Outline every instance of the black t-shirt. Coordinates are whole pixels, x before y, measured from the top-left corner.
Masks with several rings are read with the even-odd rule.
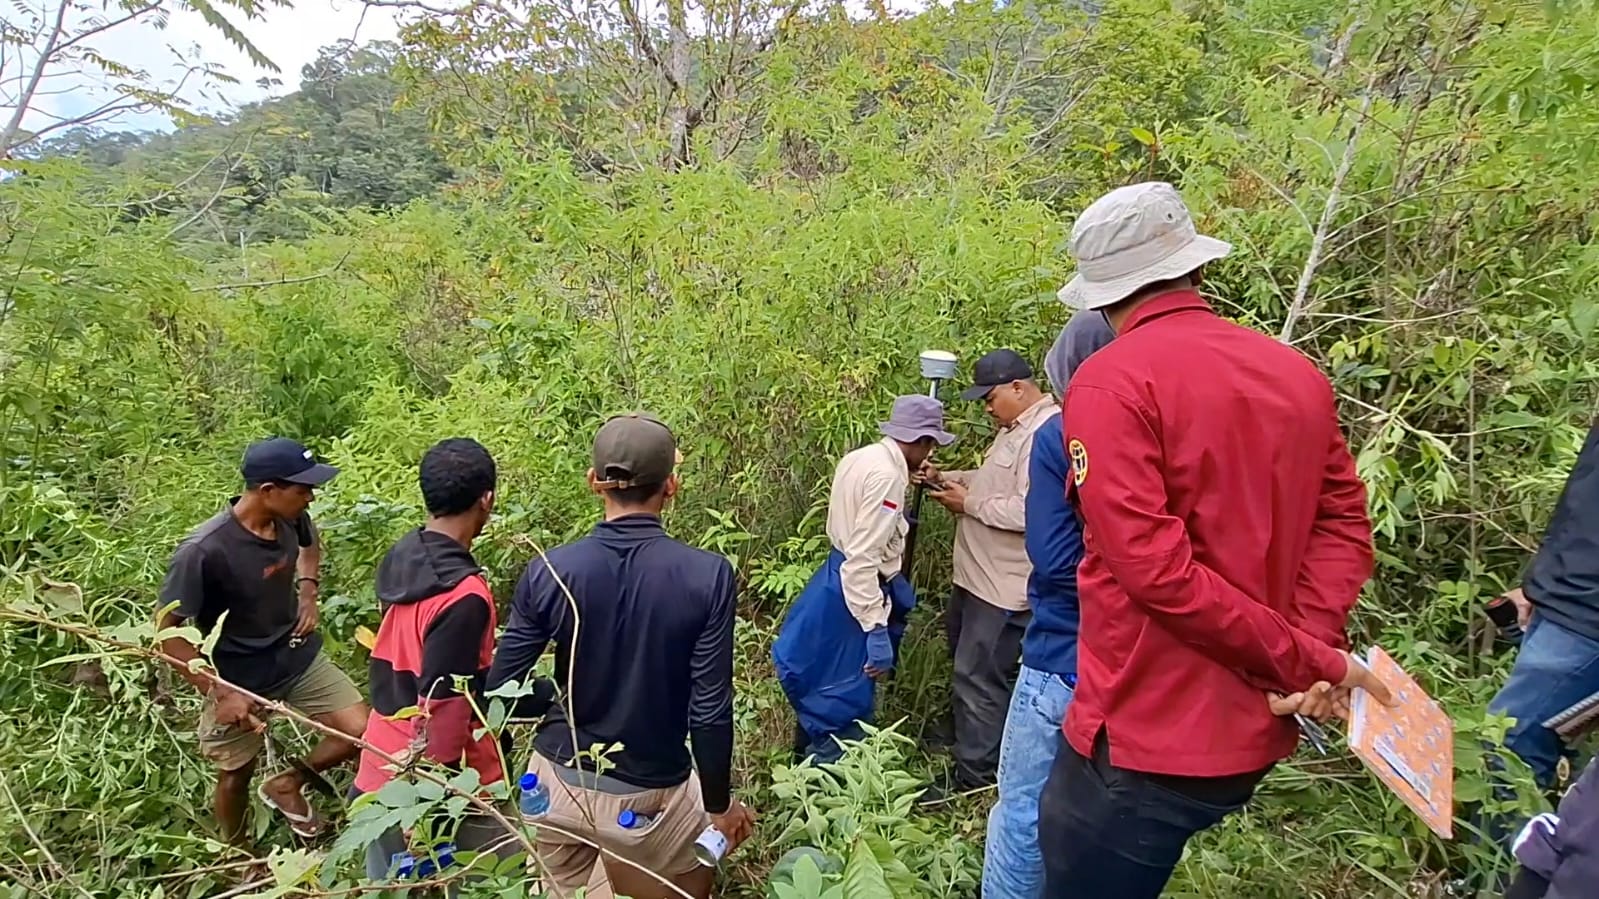
[[[193,531],[176,549],[160,592],[161,607],[177,602],[176,613],[208,636],[224,612],[228,613],[211,657],[220,676],[230,682],[273,699],[310,666],[322,644],[316,632],[291,646],[291,637],[298,620],[296,569],[300,548],[316,545],[316,532],[308,514],[295,521],[277,520],[275,540],[265,540],[245,528],[232,514],[234,499],[224,509]]]

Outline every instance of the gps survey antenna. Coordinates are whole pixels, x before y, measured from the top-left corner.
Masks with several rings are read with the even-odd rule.
[[[928,382],[928,396],[937,399],[941,384],[954,378],[957,367],[957,356],[949,351],[931,349],[922,351],[919,356],[921,374]],[[918,523],[923,500],[924,484],[917,483],[909,515],[901,572],[908,580],[911,576]]]

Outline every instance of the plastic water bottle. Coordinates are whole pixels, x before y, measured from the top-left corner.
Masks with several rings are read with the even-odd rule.
[[[650,817],[629,809],[621,812],[618,816],[617,822],[620,827],[629,830],[642,830],[648,828],[654,820]]]
[[[432,877],[439,872],[454,865],[454,854],[455,848],[454,844],[445,843],[436,847],[432,855],[421,859],[416,865],[416,879],[424,880]]]
[[[540,782],[536,774],[530,772],[523,775],[518,782],[521,792],[519,807],[523,819],[536,819],[544,817],[549,812],[551,805],[550,795],[547,787]]]
[[[707,827],[695,841],[694,850],[695,856],[700,865],[707,867],[716,867],[725,855],[728,848],[728,839],[714,824]]]
[[[393,872],[392,877],[397,880],[409,879],[414,875],[417,861],[415,857],[408,852],[398,852],[391,856],[389,868]]]

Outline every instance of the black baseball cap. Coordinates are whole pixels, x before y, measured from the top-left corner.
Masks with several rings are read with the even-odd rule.
[[[647,413],[634,412],[612,417],[604,423],[596,434],[593,450],[593,465],[597,488],[611,490],[657,484],[666,481],[681,460],[673,433],[661,420]]]
[[[302,444],[289,438],[275,437],[253,443],[246,449],[241,468],[241,473],[245,481],[250,484],[279,481],[311,486],[323,485],[339,473],[337,467],[316,461],[313,452]]]
[[[984,398],[994,388],[1020,380],[1031,380],[1034,376],[1034,371],[1022,356],[1010,349],[997,349],[982,356],[974,365],[974,384],[960,394],[963,400],[975,400]]]

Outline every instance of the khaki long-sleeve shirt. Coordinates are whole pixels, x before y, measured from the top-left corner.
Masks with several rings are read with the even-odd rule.
[[[1012,612],[1028,609],[1026,586],[1032,568],[1024,544],[1025,499],[1029,483],[1029,466],[1034,434],[1039,426],[1060,410],[1054,400],[1046,396],[1022,413],[1013,424],[1001,430],[986,453],[981,467],[975,471],[948,473],[968,488],[964,514],[958,518],[953,556],[953,583],[992,605]]]
[[[843,592],[851,612],[866,632],[887,624],[890,608],[879,581],[899,573],[908,526],[902,510],[910,476],[905,457],[893,440],[886,439],[848,453],[838,464],[831,487],[826,529],[830,543],[844,555],[841,573]]]

